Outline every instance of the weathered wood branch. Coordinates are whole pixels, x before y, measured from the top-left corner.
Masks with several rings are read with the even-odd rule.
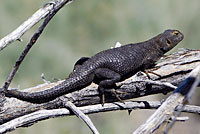
[[[181,104],[184,99],[184,96],[179,93],[175,93],[175,94],[170,95],[167,99],[159,108],[148,120],[134,131],[133,134],[149,134],[153,133],[156,129],[158,129],[161,124],[162,124],[172,116],[175,108],[177,105]]]
[[[14,119],[1,125],[0,126],[0,133],[3,133],[14,130],[19,127],[28,126],[32,125],[38,121],[44,120],[46,119],[64,116],[68,116],[75,115],[68,110],[69,109],[63,108],[58,108],[60,109],[45,110],[45,109],[34,112],[20,117]],[[121,110],[148,109],[157,109],[162,103],[158,101],[127,101],[124,103],[117,102],[113,103],[106,103],[102,108],[102,105],[100,104],[88,106],[78,107],[79,110],[86,114],[90,114],[94,113],[112,111]],[[200,107],[198,106],[186,105],[186,107],[182,110],[185,112],[200,114]],[[182,107],[180,106],[175,109],[178,110]]]
[[[179,111],[181,112],[185,105],[185,103],[189,101],[187,97],[188,97],[188,93],[193,90],[197,87],[200,81],[200,63],[191,73],[188,77],[188,78],[183,81],[180,85],[165,101],[156,111],[155,113],[150,116],[148,120],[134,131],[133,134],[150,134],[154,132],[156,130],[174,114],[175,108],[181,104],[184,104]],[[170,125],[170,129],[172,126],[173,125]],[[175,119],[173,122],[174,123]],[[168,128],[167,131],[169,130]]]
[[[92,122],[90,118],[86,115],[77,107],[71,102],[66,99],[63,99],[64,103],[65,102],[64,106],[65,104],[66,108],[70,109],[77,117],[84,121],[93,133],[94,134],[100,134]]]
[[[25,21],[17,28],[12,32],[6,36],[1,39],[0,42],[0,51],[4,49],[6,47],[13,42],[17,40],[21,41],[21,39],[20,39],[23,35],[26,32],[41,20],[47,16],[53,9],[55,6],[59,6],[64,0],[58,0],[54,2],[54,5],[52,1],[48,2],[51,4],[47,4],[38,10],[29,18]]]
[[[165,94],[175,89],[167,85],[170,83],[176,86],[183,80],[185,79],[186,75],[200,63],[200,50],[192,50],[182,49],[177,52],[170,55],[164,58],[153,70],[157,73],[161,75],[162,77],[155,76],[150,74],[152,80],[157,81],[156,83],[150,82],[144,74],[140,72],[135,75],[129,79],[117,84],[122,86],[118,90],[125,93],[119,94],[119,97],[124,100],[148,95],[161,93]],[[13,98],[5,98],[3,105],[0,110],[1,111],[0,120],[1,124],[5,123],[11,120],[34,112],[39,110],[48,109],[52,109],[62,108],[66,107],[62,105],[62,99],[58,98],[55,100],[47,103],[41,104],[33,104],[26,102]],[[65,95],[69,100],[77,106],[84,106],[88,105],[99,104],[100,102],[99,94],[97,89],[97,85],[92,84],[86,88],[69,94]],[[24,90],[30,92],[34,91],[43,90],[50,88],[58,84],[63,81],[59,81],[57,82],[48,84],[48,83],[43,84]],[[112,93],[107,93],[105,97],[106,97],[106,102],[113,102],[118,101],[116,97]],[[166,84],[158,84],[163,82]]]

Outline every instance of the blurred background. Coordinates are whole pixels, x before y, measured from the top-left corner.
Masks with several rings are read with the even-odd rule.
[[[177,29],[184,33],[185,37],[183,41],[175,48],[171,52],[176,51],[180,48],[184,48],[199,49],[200,35],[200,0],[153,0],[149,1],[143,0],[83,0],[78,0],[61,9],[49,24],[33,48],[24,61],[13,81],[11,87],[20,87],[20,89],[31,87],[36,85],[42,83],[40,76],[43,72],[46,78],[51,81],[55,78],[64,79],[72,70],[74,64],[81,56],[91,56],[100,51],[114,46],[118,41],[122,44],[134,43],[146,40],[162,32],[167,29]],[[132,132],[152,114],[154,110],[134,110],[130,115],[125,111],[109,112],[89,115],[99,131],[103,134],[127,134]],[[47,1],[21,0],[16,1],[10,0],[1,0],[0,9],[0,37],[1,39],[16,28],[42,6]],[[62,134],[66,133],[73,134],[91,134],[91,131],[87,128],[85,124],[76,117],[61,117],[63,118],[51,119],[42,121],[28,128],[21,128],[9,133],[16,134],[31,134],[35,133],[48,134]],[[22,37],[23,42],[15,42],[0,52],[0,85],[2,86],[7,77],[17,58],[39,25],[38,23]],[[189,121],[176,124],[171,133],[176,134],[180,133],[185,134],[191,133],[195,134],[200,133],[199,122],[200,124],[200,117],[192,114],[182,114],[191,117]],[[143,97],[138,100],[161,100],[166,96],[154,96],[152,97]],[[200,95],[198,90],[192,100],[192,104],[199,105],[198,99]]]

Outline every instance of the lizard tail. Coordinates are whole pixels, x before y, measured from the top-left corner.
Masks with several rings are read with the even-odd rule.
[[[6,90],[5,92],[5,96],[8,97],[12,97],[25,101],[33,103],[37,103],[38,104],[48,102],[53,100],[62,95],[76,91],[89,85],[92,81],[94,76],[92,75],[88,76],[82,77],[70,77],[68,78],[64,81],[56,86],[46,90],[37,92],[31,92],[33,93],[28,92],[24,92],[17,90]]]

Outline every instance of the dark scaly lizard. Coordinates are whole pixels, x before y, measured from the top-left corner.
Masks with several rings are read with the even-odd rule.
[[[155,65],[155,62],[159,60],[163,55],[177,45],[184,37],[182,33],[177,30],[167,30],[162,33],[156,36],[149,40],[142,42],[134,44],[130,44],[119,47],[106,50],[100,52],[90,58],[86,57],[82,58],[76,62],[74,70],[66,80],[60,84],[52,88],[42,91],[30,93],[26,92],[22,92],[17,90],[6,90],[5,95],[9,97],[14,97],[26,101],[34,103],[44,103],[53,100],[62,95],[76,91],[81,89],[89,85],[93,82],[97,83],[99,91],[103,96],[105,89],[109,89],[116,86],[115,83],[125,80],[139,71],[143,71]]]

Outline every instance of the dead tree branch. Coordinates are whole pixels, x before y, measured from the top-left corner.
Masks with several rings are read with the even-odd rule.
[[[173,126],[176,120],[176,118],[178,118],[186,105],[188,103],[191,101],[192,96],[200,82],[200,63],[190,74],[188,78],[183,81],[180,85],[174,92],[175,93],[179,93],[183,96],[184,96],[183,104],[181,108],[176,114],[174,118],[167,128],[164,132],[165,134],[169,133],[168,132]]]
[[[183,103],[188,102],[187,97],[188,97],[188,93],[190,93],[190,91],[195,89],[198,86],[199,82],[200,67],[200,63],[190,74],[180,85],[166,100],[150,118],[142,125],[133,132],[133,134],[150,134],[154,132],[156,130],[166,121],[172,116],[177,106]],[[182,110],[184,105],[183,105],[180,110],[181,112]],[[168,130],[167,128],[167,130],[166,133]],[[170,127],[171,129],[171,126]]]
[[[73,111],[74,114],[79,118],[84,121],[93,133],[94,134],[99,134],[98,130],[96,128],[88,116],[84,114],[81,110],[77,109],[79,108],[75,106],[72,102],[68,101],[67,100],[67,99],[64,100],[65,104],[63,104],[67,107],[65,108],[68,108]]]
[[[21,41],[21,38],[25,32],[26,32],[41,20],[44,18],[55,9],[53,8],[58,6],[61,5],[64,0],[58,0],[54,2],[50,1],[49,4],[45,4],[45,6],[44,6],[38,10],[29,18],[24,22],[17,28],[12,32],[6,36],[1,39],[0,42],[0,51],[4,49],[6,47],[13,42],[17,40]]]
[[[59,108],[61,109],[57,109],[47,110],[45,109],[41,110],[22,116],[0,125],[0,133],[3,133],[14,130],[19,127],[28,126],[33,125],[33,124],[38,122],[39,121],[51,118],[59,117],[64,116],[70,116],[75,114],[73,113],[71,113],[68,109],[64,108]],[[121,110],[148,109],[157,109],[162,103],[158,101],[127,101],[124,103],[117,102],[113,103],[106,103],[102,108],[102,105],[100,104],[88,106],[78,107],[79,110],[86,114],[89,114],[103,112]],[[187,112],[196,114],[200,114],[200,107],[198,106],[186,105],[186,107],[182,110],[185,112]],[[176,108],[176,110],[180,110],[181,106],[180,106]]]

